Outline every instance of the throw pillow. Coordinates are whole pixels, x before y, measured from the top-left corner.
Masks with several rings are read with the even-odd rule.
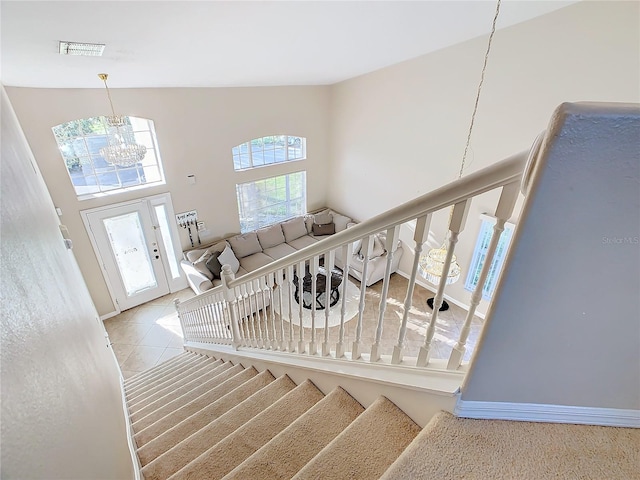
[[[235,236],[229,239],[228,241],[237,259],[243,258],[256,253],[262,252],[262,248],[258,240],[256,232],[249,232],[244,234]]]
[[[373,237],[372,251],[369,254],[369,260],[383,255],[386,251],[384,244],[377,235]],[[359,255],[360,257],[364,258],[364,251],[361,247]]]
[[[318,214],[314,215],[314,223],[322,225],[331,223],[333,222],[333,218],[332,214],[328,213],[320,213],[322,214]]]
[[[196,249],[194,250],[190,250],[183,252],[183,257],[187,260],[192,263],[195,263],[206,251],[206,249]]]
[[[281,223],[282,230],[287,243],[308,234],[307,233],[307,230],[305,225],[304,218],[301,216],[286,221]]]
[[[333,221],[335,225],[335,229],[336,233],[337,233],[346,229],[348,224],[352,222],[351,218],[344,215],[339,214],[335,212],[332,212]]]
[[[208,280],[213,280],[213,275],[206,265],[206,261],[209,257],[205,259],[200,258],[200,259],[193,263],[193,267],[197,270],[196,271],[205,276]]]
[[[237,273],[240,267],[240,264],[233,251],[228,245],[218,257],[218,260],[222,266],[226,265],[230,266],[233,273]]]
[[[318,236],[327,235],[331,235],[335,233],[335,224],[331,222],[326,224],[320,224],[314,223],[312,229],[313,235]]]
[[[189,250],[183,253],[184,258],[192,263],[194,263],[204,256],[209,256],[213,252],[222,252],[227,245],[227,242],[223,240],[216,243],[217,244],[212,245],[205,249],[197,249]]]
[[[212,274],[214,278],[221,278],[220,273],[221,275],[221,270],[222,266],[219,261],[218,258],[222,252],[214,252],[208,259],[205,264],[208,269]]]
[[[280,244],[285,243],[285,238],[280,224],[276,224],[269,227],[266,227],[257,231],[257,236],[260,244],[263,250]]]

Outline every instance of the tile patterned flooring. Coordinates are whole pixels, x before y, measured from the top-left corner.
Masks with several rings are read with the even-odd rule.
[[[150,368],[182,352],[183,339],[181,328],[173,303],[174,299],[187,300],[195,295],[189,288],[131,309],[104,321],[118,362],[125,378]],[[382,338],[382,355],[390,355],[397,340],[398,331],[401,323],[408,280],[397,274],[393,274],[390,279]],[[416,284],[413,297],[413,306],[410,310],[405,345],[405,357],[415,357],[424,342],[428,316],[431,311],[426,305],[426,299],[434,296],[433,292]],[[432,349],[432,359],[447,359],[457,340],[466,316],[466,311],[450,303],[451,309],[439,313]],[[367,352],[374,339],[379,315],[379,306],[382,281],[367,289],[362,335],[363,351]],[[473,318],[464,361],[469,361],[484,321],[477,316]],[[357,322],[354,318],[345,324],[345,340],[349,346],[354,339]],[[330,342],[334,345],[338,338],[339,326],[329,329]],[[305,328],[305,340],[311,337]]]

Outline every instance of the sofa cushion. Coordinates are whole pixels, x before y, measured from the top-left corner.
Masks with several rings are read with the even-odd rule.
[[[240,264],[246,271],[250,272],[255,270],[272,262],[274,260],[269,256],[261,252],[259,252],[240,259]]]
[[[218,257],[218,260],[222,266],[229,265],[233,273],[237,273],[240,266],[240,264],[238,260],[235,256],[233,251],[228,245]]]
[[[220,278],[221,270],[222,266],[218,259],[219,255],[223,252],[214,252],[205,263],[209,271],[213,274],[213,278]]]
[[[275,260],[282,258],[292,253],[295,253],[297,250],[288,244],[287,243],[283,243],[266,249],[262,252]]]
[[[301,216],[286,221],[281,223],[282,230],[284,234],[285,239],[287,243],[291,244],[291,241],[295,240],[299,238],[308,234],[305,223],[304,218]]]
[[[304,235],[294,240],[287,242],[290,246],[297,250],[299,250],[310,245],[312,245],[319,240],[308,235]]]
[[[281,226],[278,222],[278,224],[263,228],[257,231],[257,235],[258,239],[263,251],[271,247],[285,243],[285,238]]]
[[[245,257],[262,251],[262,248],[258,240],[257,234],[254,230],[253,232],[248,232],[244,234],[234,236],[228,240],[236,258],[240,259]]]

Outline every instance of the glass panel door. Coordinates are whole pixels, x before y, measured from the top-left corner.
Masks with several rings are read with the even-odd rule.
[[[132,212],[119,216],[103,219],[103,222],[127,296],[131,296],[148,289],[157,287],[158,285],[142,228],[139,212]]]
[[[152,218],[148,199],[143,199],[136,201],[82,212],[90,234],[98,258],[102,265],[108,288],[119,310],[125,310],[170,293],[170,288],[162,257],[165,253],[161,249],[160,231]]]

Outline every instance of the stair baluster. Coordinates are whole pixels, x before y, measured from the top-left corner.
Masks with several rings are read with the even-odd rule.
[[[368,272],[368,265],[370,253],[373,247],[373,235],[369,235],[362,243],[361,252],[363,259],[362,278],[361,282],[358,319],[356,329],[356,337],[352,346],[352,360],[360,359],[362,354],[361,349],[361,339],[363,324],[363,319],[365,302],[366,288],[366,280]]]
[[[288,303],[289,331],[288,352],[295,352],[296,350],[293,328],[293,302],[292,298],[294,289],[293,281],[294,273],[293,275],[294,266],[291,265],[286,268],[287,301]]]
[[[303,304],[302,300],[303,284],[303,280],[305,269],[305,262],[301,261],[297,267],[298,290],[299,294],[298,308],[299,330],[298,353],[304,353],[305,351],[304,335],[303,318]]]
[[[340,323],[339,336],[336,346],[336,358],[343,358],[345,353],[345,346],[344,337],[345,331],[344,327],[346,311],[347,295],[349,264],[350,259],[352,254],[353,244],[350,242],[340,248],[342,248],[342,257],[344,260],[343,277],[341,299]]]
[[[463,230],[471,201],[471,198],[458,203],[454,206],[449,224],[449,236],[447,248],[447,254],[443,265],[442,272],[435,297],[429,325],[426,332],[424,345],[420,349],[416,365],[420,367],[426,366],[429,362],[431,351],[431,346],[437,322],[440,307],[442,306],[444,290],[446,283],[446,277],[449,271],[456,244],[458,240],[459,233]]]
[[[387,230],[386,241],[387,258],[386,265],[385,274],[383,278],[383,284],[379,307],[379,316],[375,340],[372,346],[370,360],[372,362],[377,362],[381,356],[381,341],[388,294],[389,282],[394,254],[397,248],[397,243],[400,225],[397,225]]]
[[[403,317],[399,332],[397,345],[394,347],[391,364],[400,364],[403,359],[403,352],[406,335],[409,312],[412,306],[412,300],[420,258],[424,244],[428,238],[430,224],[432,215],[428,214],[417,219],[414,234],[415,250],[411,273],[404,302]]]
[[[476,309],[480,302],[486,279],[490,271],[495,253],[506,222],[513,212],[519,193],[519,183],[512,183],[503,187],[499,201],[495,211],[496,223],[494,226],[491,239],[486,253],[483,266],[477,283],[472,295],[468,311],[460,334],[459,339],[453,348],[448,361],[447,369],[452,370],[458,369],[462,362],[466,349],[466,344],[470,331],[471,325]]]
[[[309,355],[317,355],[316,328],[316,310],[317,278],[319,263],[319,256],[313,256],[310,267],[311,281],[311,336],[309,344]],[[299,292],[300,303],[303,304],[303,292],[301,289]]]
[[[330,356],[329,333],[329,321],[331,297],[331,273],[334,267],[335,259],[335,250],[330,250],[324,254],[324,265],[326,278],[325,287],[325,307],[324,312],[325,316],[324,333],[324,340],[322,346],[322,356]],[[347,282],[347,279],[343,277],[343,282]]]

